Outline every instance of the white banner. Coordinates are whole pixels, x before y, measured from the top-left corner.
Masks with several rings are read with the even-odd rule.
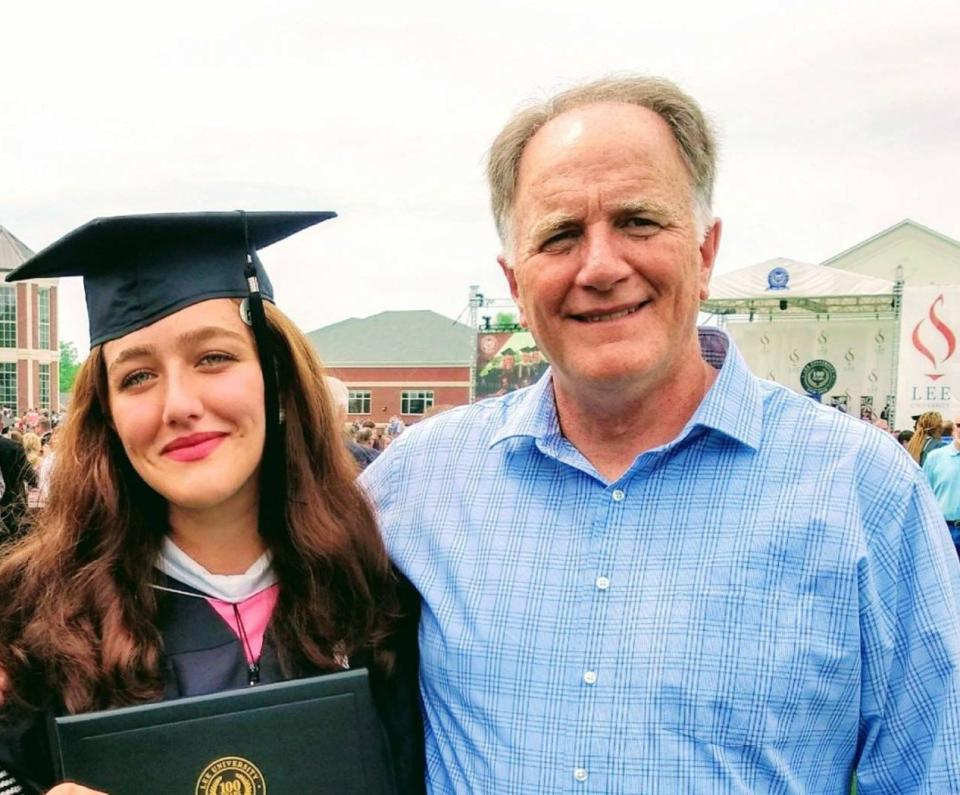
[[[756,375],[782,384],[802,394],[823,390],[821,400],[825,405],[842,405],[844,410],[856,416],[887,416],[887,403],[892,401],[894,392],[893,343],[896,321],[875,319],[869,316],[862,319],[810,320],[730,322],[725,327],[741,350],[746,361]],[[806,384],[800,382],[804,372]]]
[[[903,428],[912,428],[911,417],[927,411],[940,411],[946,420],[951,418],[951,397],[960,396],[960,286],[924,286],[905,288],[902,302],[899,367],[897,398],[897,426]]]

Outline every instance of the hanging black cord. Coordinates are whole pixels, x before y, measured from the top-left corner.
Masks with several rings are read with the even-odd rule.
[[[246,213],[240,211],[246,259],[244,274],[248,285],[247,308],[250,323],[255,340],[264,381],[264,396],[266,429],[260,479],[261,485],[259,520],[259,531],[265,539],[277,538],[286,522],[286,471],[285,448],[279,400],[279,380],[273,343],[266,319],[256,266],[258,261],[255,247],[250,244]]]
[[[239,635],[244,649],[246,653],[248,676],[248,684],[251,686],[258,684],[260,679],[260,657],[255,657],[252,648],[249,638],[244,626],[238,604],[234,603],[232,605]]]

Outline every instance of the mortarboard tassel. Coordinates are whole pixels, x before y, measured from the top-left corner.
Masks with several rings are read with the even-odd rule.
[[[267,323],[256,270],[257,251],[250,245],[245,211],[240,211],[246,252],[246,262],[244,274],[247,281],[249,292],[246,302],[249,321],[254,335],[264,381],[265,421],[265,441],[261,469],[261,488],[259,518],[259,530],[267,538],[280,532],[286,522],[286,466],[282,420],[282,412],[279,399],[279,381],[273,343]]]

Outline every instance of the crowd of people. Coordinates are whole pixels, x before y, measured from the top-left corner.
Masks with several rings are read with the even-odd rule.
[[[55,434],[62,419],[61,413],[45,410],[31,409],[18,416],[13,408],[5,406],[0,409],[0,420],[2,427],[0,434],[0,477],[2,481],[2,495],[0,499],[0,543],[18,537],[25,526],[24,521],[29,510],[40,506],[47,488],[54,459]]]
[[[906,449],[917,464],[922,467],[928,453],[937,448],[951,444],[955,422],[949,419],[945,420],[939,411],[929,411],[912,417],[915,426],[911,429],[897,430],[891,429],[886,419],[871,417],[861,417],[883,431],[892,434],[902,446]]]

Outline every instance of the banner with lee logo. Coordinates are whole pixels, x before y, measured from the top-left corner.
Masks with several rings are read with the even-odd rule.
[[[960,286],[925,286],[905,288],[901,308],[899,371],[897,395],[897,426],[904,428],[912,427],[911,417],[929,411],[937,411],[944,415],[944,419],[950,419],[952,399],[960,396],[960,292]]]

